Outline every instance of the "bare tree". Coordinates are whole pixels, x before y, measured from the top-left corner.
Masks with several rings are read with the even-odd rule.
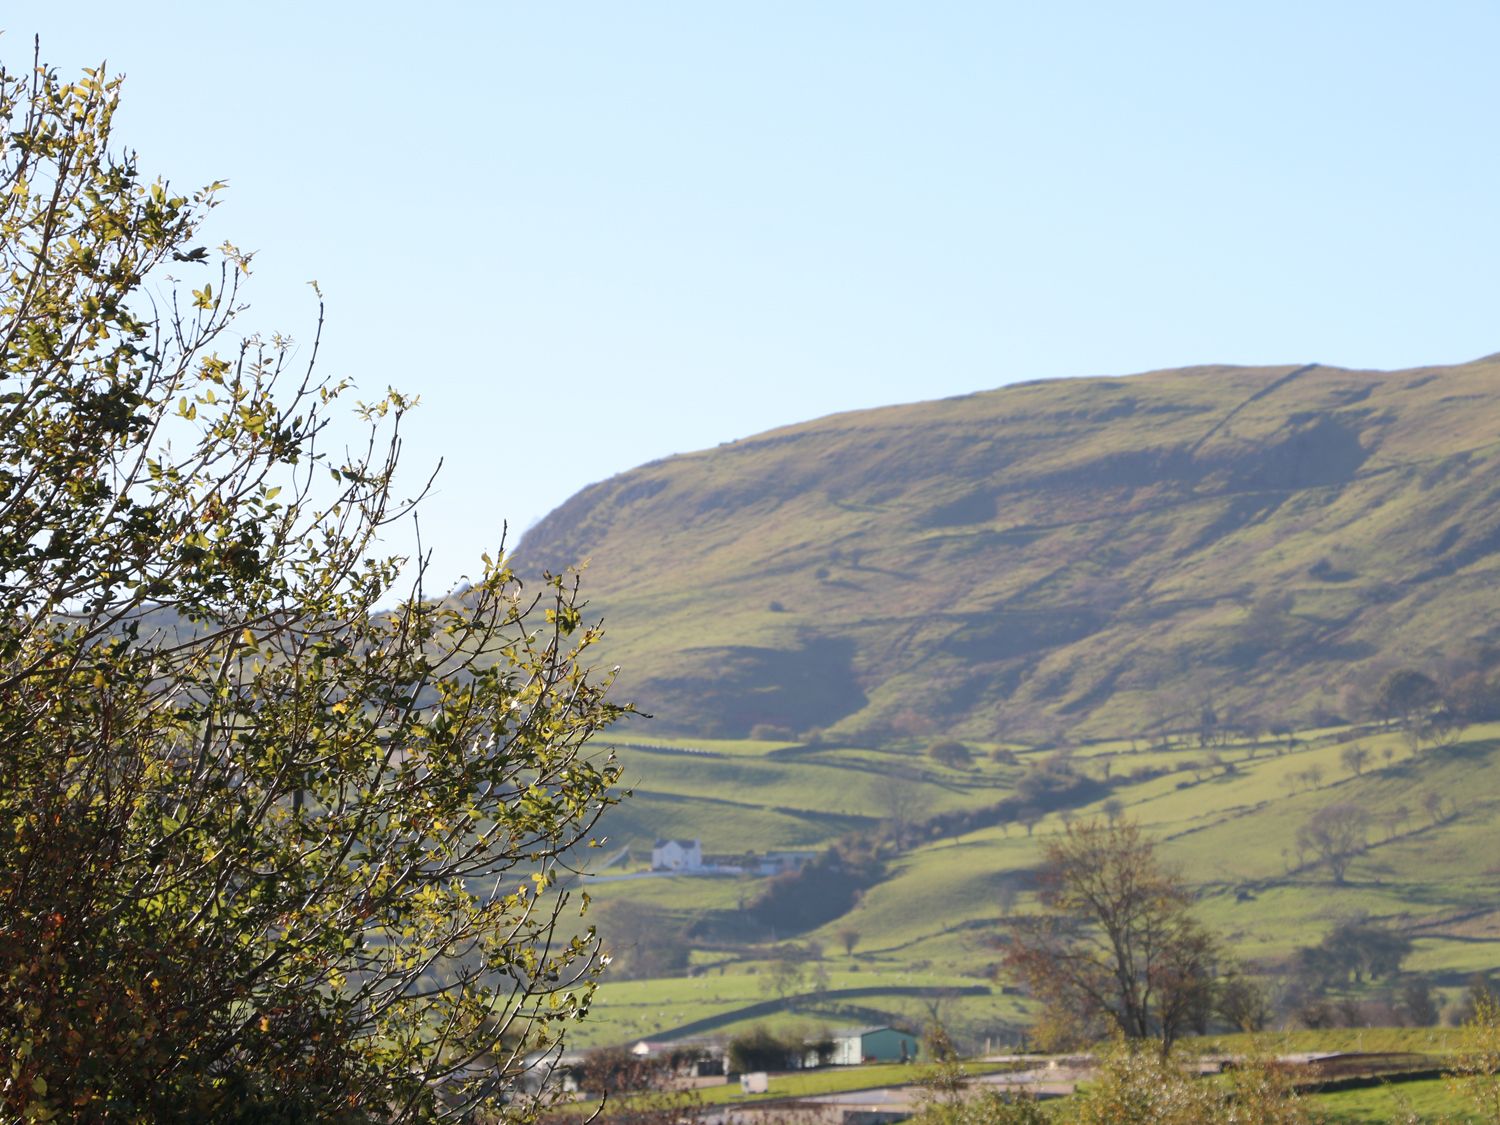
[[[1429,791],[1423,795],[1422,801],[1423,807],[1435,826],[1441,821],[1443,813],[1443,796],[1436,791]]]
[[[915,777],[906,772],[885,774],[877,784],[877,798],[888,823],[887,832],[899,850],[907,847],[914,826],[929,806],[930,800]]]
[[[824,996],[830,988],[831,980],[829,972],[825,964],[820,960],[814,963],[806,981],[810,991],[819,997]]]
[[[787,996],[801,989],[805,978],[804,966],[798,961],[784,957],[772,963],[766,971],[762,981],[762,991],[784,1001]]]
[[[1264,1028],[1273,1014],[1270,998],[1260,984],[1238,972],[1231,972],[1221,981],[1217,992],[1216,1009],[1219,1015],[1241,1031],[1256,1032]]]
[[[1358,743],[1353,743],[1344,748],[1341,754],[1341,762],[1357,776],[1361,775],[1364,767],[1369,758],[1369,752]]]
[[[1183,880],[1157,860],[1153,842],[1132,822],[1090,822],[1071,825],[1047,845],[1039,896],[1046,913],[1012,919],[1004,964],[1060,1022],[1108,1022],[1130,1040],[1158,1037],[1167,1051],[1181,1030],[1199,1021],[1211,1009],[1213,987],[1222,959],[1216,940],[1190,915],[1191,894]]]
[[[1297,832],[1298,848],[1315,852],[1322,861],[1327,864],[1335,882],[1342,884],[1348,866],[1354,857],[1365,849],[1369,818],[1369,813],[1364,807],[1350,802],[1340,802],[1326,806],[1312,814]]]

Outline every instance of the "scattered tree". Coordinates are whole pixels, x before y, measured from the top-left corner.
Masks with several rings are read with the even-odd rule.
[[[1354,918],[1338,924],[1322,940],[1318,946],[1304,948],[1298,951],[1298,975],[1321,986],[1360,982],[1367,976],[1372,980],[1397,974],[1413,946],[1412,938],[1363,918]]]
[[[845,950],[846,956],[851,956],[860,939],[861,935],[859,931],[852,928],[845,928],[838,931],[836,935]]]
[[[1199,704],[1197,711],[1198,716],[1196,733],[1198,746],[1202,749],[1213,744],[1220,731],[1220,717],[1211,697],[1204,697]]]
[[[1111,824],[1092,822],[1069,825],[1061,836],[1047,843],[1038,896],[1047,913],[1011,920],[1004,964],[1025,985],[1047,1010],[1092,1022],[1104,1020],[1129,1039],[1158,1038],[1167,1051],[1181,1030],[1201,1021],[1212,1006],[1212,991],[1223,960],[1215,939],[1190,915],[1191,895],[1182,879],[1159,863],[1153,843],[1130,821]]]
[[[1422,801],[1423,807],[1434,826],[1440,823],[1443,817],[1443,799],[1442,794],[1436,791],[1427,791],[1423,796]]]
[[[939,764],[954,769],[969,769],[973,763],[973,754],[970,748],[962,742],[954,740],[942,740],[932,744],[927,752],[930,759]]]
[[[639,1056],[627,1046],[600,1047],[586,1053],[582,1061],[578,1083],[582,1091],[595,1097],[604,1098],[662,1088],[675,1070],[674,1060],[667,1056]]]
[[[1457,717],[1470,722],[1484,722],[1500,718],[1500,678],[1479,671],[1475,671],[1455,679],[1443,693],[1449,707]]]
[[[1376,692],[1375,704],[1380,718],[1388,724],[1395,723],[1405,732],[1414,752],[1420,744],[1426,719],[1443,702],[1437,683],[1429,676],[1410,667],[1392,671],[1382,682]]]
[[[1349,864],[1355,856],[1365,849],[1369,819],[1368,810],[1351,802],[1340,802],[1326,806],[1312,814],[1297,831],[1298,848],[1314,852],[1328,867],[1335,882],[1342,884]]]
[[[1270,999],[1261,984],[1237,971],[1231,969],[1219,983],[1216,993],[1216,1012],[1227,1022],[1238,1030],[1246,1032],[1258,1032],[1266,1026],[1272,1015]]]
[[[1465,725],[1461,718],[1453,711],[1444,706],[1429,715],[1426,720],[1422,737],[1437,747],[1449,747],[1458,743],[1462,737]]]
[[[775,960],[762,976],[762,990],[780,1000],[785,1000],[787,996],[799,991],[804,986],[805,970],[801,962],[787,958]]]
[[[1364,767],[1369,758],[1369,752],[1356,742],[1345,747],[1341,753],[1341,762],[1357,776],[1361,775]]]
[[[1416,1027],[1429,1027],[1438,1024],[1439,1012],[1430,987],[1426,981],[1420,977],[1413,977],[1402,986],[1400,1004],[1400,1011],[1407,1024]]]
[[[821,997],[828,992],[831,984],[831,977],[825,964],[820,960],[813,963],[811,971],[806,978],[809,991],[817,997]]]
[[[917,779],[904,771],[884,775],[876,782],[876,797],[886,817],[886,837],[900,850],[904,850],[910,841],[913,828],[930,806],[930,798]]]

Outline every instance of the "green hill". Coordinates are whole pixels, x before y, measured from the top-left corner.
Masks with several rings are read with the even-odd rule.
[[[1457,367],[1385,373],[1319,367],[1209,368],[1023,385],[952,400],[840,415],[644,466],[583,491],[527,534],[517,553],[522,569],[559,568],[587,558],[591,614],[606,618],[606,660],[623,665],[619,692],[656,716],[612,733],[634,797],[605,817],[606,856],[632,855],[588,883],[604,938],[622,952],[686,937],[693,961],[606,985],[584,1039],[599,1042],[711,1025],[721,1034],[783,1006],[783,1019],[817,1026],[885,1018],[920,1024],[937,1010],[974,1045],[1011,1036],[1027,1017],[1026,1001],[991,976],[1004,914],[1029,909],[1040,846],[1072,816],[1123,814],[1141,821],[1198,889],[1203,919],[1272,984],[1284,980],[1291,955],[1346,919],[1366,916],[1414,940],[1406,970],[1432,986],[1451,1014],[1470,973],[1493,967],[1500,939],[1494,843],[1500,796],[1500,726],[1477,723],[1414,743],[1396,728],[1342,726],[1371,714],[1375,687],[1395,668],[1420,668],[1447,686],[1500,679],[1500,493],[1499,357]],[[882,841],[880,875],[829,899],[814,923],[756,913],[768,881],[748,875],[642,877],[644,854],[655,836],[698,836],[709,853],[825,848],[842,837]],[[1369,817],[1364,847],[1341,882],[1297,845],[1298,828],[1329,804],[1357,804]],[[775,1001],[766,970],[793,941],[808,955],[808,993]],[[977,751],[970,765],[937,764],[919,751],[950,734]],[[1074,782],[1065,794],[1037,788],[1056,769]],[[1211,746],[1195,736],[1205,711],[1220,724]],[[1376,1001],[1393,987],[1385,980],[1350,995]]]
[[[525,570],[590,561],[584,584],[608,631],[608,660],[623,666],[619,692],[656,716],[649,733],[741,738],[760,723],[879,747],[939,735],[1031,742],[1140,734],[1192,725],[1204,709],[1244,726],[1319,724],[1360,710],[1377,680],[1395,666],[1484,671],[1496,656],[1500,552],[1499,357],[1454,367],[1376,373],[1323,367],[1211,367],[1017,385],[961,398],[838,415],[638,467],[579,493],[526,534],[516,555]]]

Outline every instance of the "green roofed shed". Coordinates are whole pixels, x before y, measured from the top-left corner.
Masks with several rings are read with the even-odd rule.
[[[918,1038],[911,1033],[889,1026],[867,1026],[839,1029],[832,1034],[833,1049],[830,1061],[835,1065],[855,1065],[865,1062],[902,1062],[916,1060],[919,1048]]]

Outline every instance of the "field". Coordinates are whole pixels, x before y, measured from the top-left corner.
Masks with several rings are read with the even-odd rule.
[[[691,956],[688,975],[604,981],[577,1044],[620,1043],[694,1027],[722,1037],[758,1023],[807,1029],[886,1020],[917,1027],[940,1017],[972,1048],[1018,1042],[1029,1019],[1025,1001],[996,976],[995,938],[1006,914],[1032,907],[1031,879],[1043,847],[1071,818],[1122,814],[1139,820],[1199,891],[1198,913],[1247,963],[1270,965],[1313,943],[1344,918],[1365,915],[1411,935],[1415,946],[1404,968],[1427,978],[1442,1003],[1456,1003],[1468,977],[1500,962],[1500,727],[1475,725],[1451,745],[1412,748],[1398,731],[1327,729],[1269,741],[1165,749],[1122,740],[1081,747],[1071,755],[1074,770],[1100,784],[1090,802],[1044,815],[1029,830],[1010,820],[963,832],[921,827],[953,811],[990,809],[1011,798],[1018,778],[1054,752],[1021,749],[1014,763],[996,764],[981,750],[971,771],[936,766],[911,745],[905,752],[857,747],[633,738],[617,751],[636,793],[609,816],[602,855],[617,861],[597,877],[583,879],[603,926],[614,903],[650,908],[662,926],[723,933],[764,888],[766,880],[749,876],[650,876],[642,871],[656,837],[699,837],[706,853],[734,854],[787,847],[824,848],[849,832],[872,832],[890,821],[893,800],[906,801],[916,836],[848,910],[817,925],[735,943],[719,940]],[[1342,883],[1296,844],[1297,830],[1313,812],[1335,801],[1368,809],[1367,849],[1353,860]],[[789,941],[804,965],[803,979],[785,996],[773,990],[768,974]],[[1367,752],[1355,771],[1346,752],[1355,740]]]
[[[1442,1078],[1422,1081],[1313,1095],[1308,1100],[1311,1107],[1332,1125],[1388,1125],[1393,1122],[1426,1122],[1465,1123],[1482,1121],[1467,1100],[1453,1093]]]

